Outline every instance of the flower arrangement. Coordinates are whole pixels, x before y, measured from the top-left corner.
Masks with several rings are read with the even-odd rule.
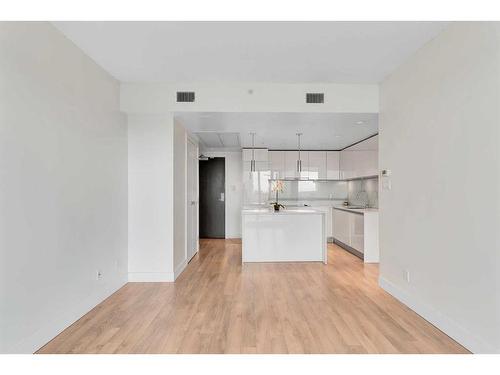
[[[274,208],[275,211],[279,211],[281,207],[282,208],[286,208],[281,204],[280,205],[278,201],[279,197],[279,193],[283,192],[284,188],[284,182],[281,180],[277,180],[272,184],[271,191],[276,194],[276,201],[271,203],[271,204]]]

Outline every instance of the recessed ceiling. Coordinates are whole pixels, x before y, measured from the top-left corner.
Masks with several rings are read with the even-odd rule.
[[[230,145],[222,146],[221,135],[226,133],[228,138],[234,139],[236,132],[242,147],[251,147],[253,142],[249,133],[256,132],[255,147],[266,147],[270,149],[297,149],[297,132],[303,133],[301,140],[302,148],[312,150],[339,150],[378,132],[378,114],[346,113],[260,113],[184,112],[175,114],[176,120],[185,126],[189,132],[199,136],[203,147],[218,149],[239,149],[239,146]]]
[[[437,35],[446,26],[446,22],[73,22],[54,22],[55,26],[110,74],[122,82],[224,82],[239,81],[249,82],[378,83],[424,44]]]
[[[241,148],[240,139],[240,133],[222,132],[214,132],[210,131],[208,132],[204,132],[195,132],[193,133],[198,139],[204,148],[224,148],[226,149]]]

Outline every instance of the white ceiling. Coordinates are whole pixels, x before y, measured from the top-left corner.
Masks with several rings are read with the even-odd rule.
[[[233,149],[237,149],[241,148],[240,135],[239,133],[221,132],[197,132],[193,133],[197,138],[201,142],[205,148],[209,148],[211,149],[216,148]]]
[[[232,81],[259,82],[378,83],[420,47],[435,36],[446,26],[446,22],[126,22],[73,22],[53,22],[56,27],[108,72],[122,82],[228,82]]]
[[[197,135],[204,148],[240,149],[236,142],[237,136],[242,147],[252,147],[250,132],[256,132],[255,146],[273,149],[297,149],[297,132],[303,133],[301,140],[303,149],[321,149],[336,150],[341,149],[378,132],[378,115],[372,113],[368,114],[356,113],[220,113],[183,112],[175,114],[176,119],[186,127],[188,131]]]

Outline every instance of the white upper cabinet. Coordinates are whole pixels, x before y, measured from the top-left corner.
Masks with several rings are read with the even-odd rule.
[[[326,151],[326,178],[330,180],[336,180],[340,179],[340,152],[336,151]]]
[[[327,151],[308,151],[308,165],[307,169],[308,173],[308,178],[313,180],[322,179],[327,179]],[[304,162],[303,164],[303,170],[304,168]]]
[[[378,175],[378,136],[374,136],[366,140],[344,150],[340,152],[340,179],[350,179],[354,178]]]
[[[268,160],[268,149],[259,148],[255,148],[254,153],[255,160],[258,162],[267,162]],[[243,161],[251,161],[252,159],[252,149],[250,148],[246,148],[242,150],[242,153]]]
[[[296,178],[298,177],[297,168],[298,152],[296,151],[285,151],[285,163],[284,178]]]
[[[255,171],[258,172],[263,172],[268,171],[269,173],[269,162],[257,161],[255,163]],[[243,172],[250,172],[251,170],[251,161],[244,161],[243,164]]]
[[[268,153],[269,161],[270,175],[272,179],[276,179],[285,178],[285,151],[269,151]]]
[[[344,150],[340,152],[340,179],[349,179],[359,177],[361,176],[360,171],[358,159],[360,154],[356,151]]]
[[[294,150],[286,151],[268,151],[268,149],[255,149],[254,152],[256,163],[256,170],[261,171],[268,170],[271,179],[294,179],[299,178],[315,180],[341,180],[378,175],[378,136],[375,136],[341,151],[301,151],[302,171],[299,176],[297,169],[298,151]],[[244,170],[249,169],[250,162],[252,159],[252,148],[243,149]]]
[[[302,168],[302,172],[299,174],[297,170],[297,163],[299,156],[298,151],[285,151],[285,169],[284,178],[308,178],[309,176],[308,172],[309,156],[309,151],[302,151],[300,152]]]

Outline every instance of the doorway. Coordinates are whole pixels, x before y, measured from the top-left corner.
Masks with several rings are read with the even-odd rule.
[[[225,157],[215,157],[199,161],[199,232],[200,238],[225,238]]]

